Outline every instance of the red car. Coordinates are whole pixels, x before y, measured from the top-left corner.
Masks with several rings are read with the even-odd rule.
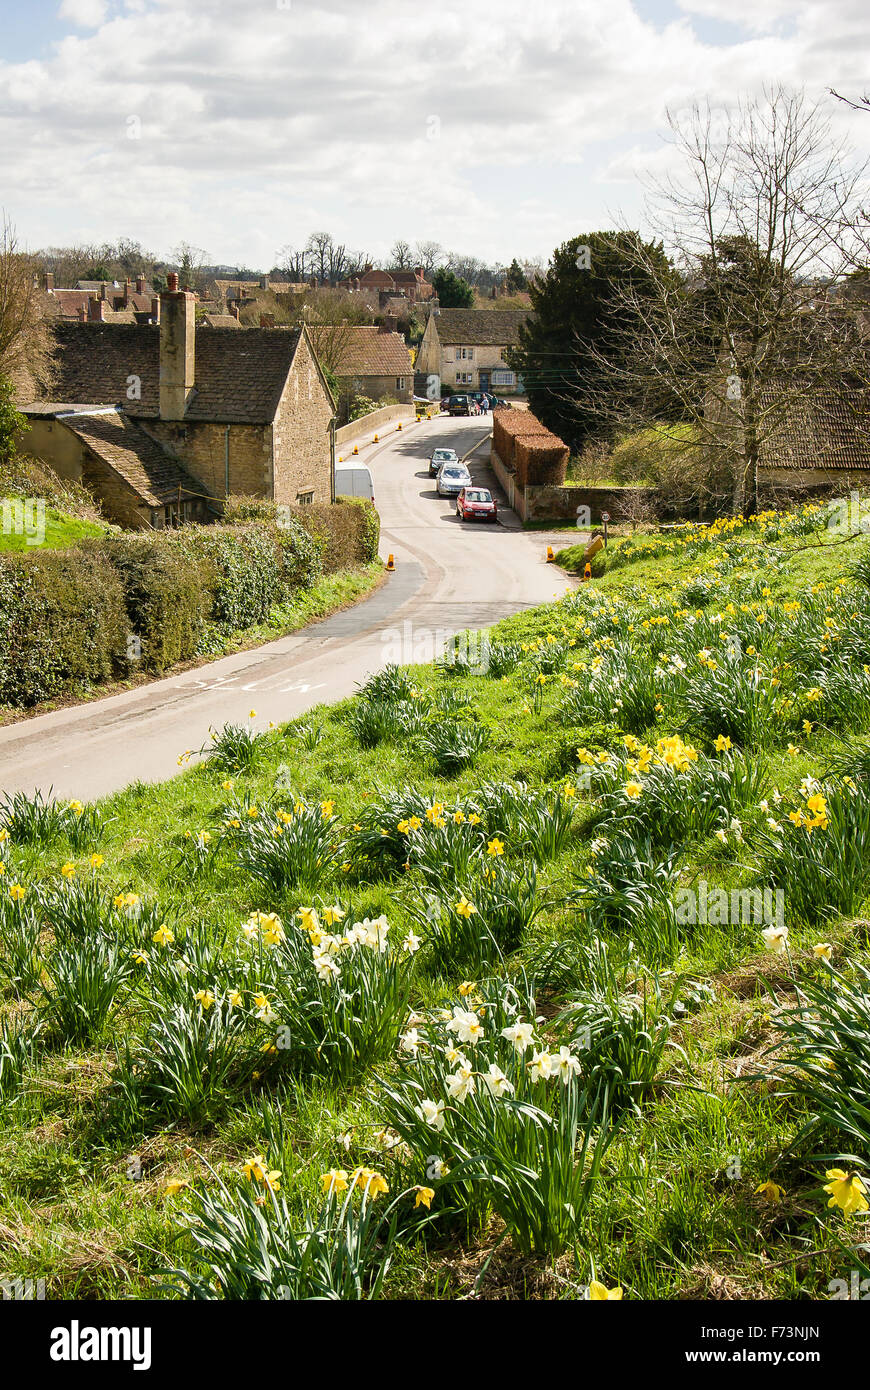
[[[479,520],[496,522],[497,518],[497,504],[489,490],[477,486],[463,488],[457,497],[456,511],[460,519],[468,521]]]

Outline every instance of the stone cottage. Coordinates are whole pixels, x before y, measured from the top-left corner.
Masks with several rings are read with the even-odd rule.
[[[195,296],[177,289],[177,276],[169,276],[169,289],[160,296],[160,325],[132,326],[102,322],[58,323],[54,329],[56,348],[51,381],[33,386],[29,401],[19,384],[19,406],[31,426],[22,445],[62,476],[82,481],[100,498],[109,517],[127,527],[146,528],[217,517],[224,497],[240,493],[258,495],[282,504],[299,505],[334,500],[334,436],[335,404],[305,330],[195,327]]]

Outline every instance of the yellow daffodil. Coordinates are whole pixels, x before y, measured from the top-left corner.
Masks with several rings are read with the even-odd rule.
[[[623,1299],[623,1291],[621,1286],[616,1286],[612,1289],[608,1290],[606,1286],[595,1280],[591,1280],[589,1287],[589,1299],[592,1301],[619,1301]]]
[[[455,911],[462,917],[468,919],[472,915],[476,914],[477,910],[475,906],[462,895],[460,895],[460,900],[455,906]]]
[[[210,990],[202,989],[195,993],[194,997],[200,1004],[203,1010],[207,1010],[212,1007],[215,1001],[215,997]]]
[[[169,945],[175,940],[173,932],[163,923],[153,934],[152,939],[156,944],[163,946]]]
[[[421,1186],[416,1189],[415,1208],[423,1206],[428,1210],[431,1208],[431,1203],[435,1195],[434,1190],[428,1187]]]
[[[321,1175],[320,1179],[324,1193],[339,1193],[348,1190],[348,1175],[346,1170],[337,1170],[333,1169]]]
[[[66,862],[61,868],[61,875],[68,881],[72,880],[76,875],[76,871],[75,864],[71,862]]]
[[[833,946],[829,943],[818,943],[813,948],[813,953],[816,958],[831,961]]]
[[[487,845],[487,853],[491,856],[502,856],[504,852],[504,844],[499,838],[493,838]]]
[[[854,1171],[846,1171],[838,1167],[826,1171],[825,1177],[829,1180],[823,1189],[829,1196],[828,1207],[841,1207],[846,1217],[868,1210],[867,1189],[863,1178]]]
[[[766,1201],[772,1204],[776,1204],[782,1201],[785,1195],[785,1190],[770,1179],[757,1185],[754,1194],[763,1196]]]

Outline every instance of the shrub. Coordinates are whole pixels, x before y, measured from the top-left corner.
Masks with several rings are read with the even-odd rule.
[[[370,502],[364,499],[343,498],[332,504],[314,504],[292,510],[292,515],[313,538],[319,549],[323,571],[327,574],[372,562],[377,558],[380,522],[378,514]]]
[[[213,572],[211,618],[221,632],[229,633],[251,627],[265,620],[273,603],[282,597],[283,562],[276,535],[257,525],[231,527],[184,528],[167,536],[167,541],[184,560],[210,564]]]
[[[83,542],[79,549],[92,549],[106,558],[118,574],[123,586],[129,630],[140,638],[142,646],[142,664],[146,670],[159,674],[177,662],[189,659],[196,653],[203,624],[211,605],[209,592],[215,573],[204,559],[192,563],[168,543],[164,532],[152,535],[108,537],[95,542]]]
[[[92,683],[112,678],[125,664],[127,620],[122,584],[105,557],[73,548],[67,551],[48,551],[37,554],[15,553],[0,556],[0,703],[28,707],[58,694],[67,686],[80,682]]]

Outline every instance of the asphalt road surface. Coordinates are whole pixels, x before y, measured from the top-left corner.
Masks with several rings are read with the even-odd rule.
[[[53,791],[57,797],[91,800],[122,788],[133,781],[160,782],[178,773],[177,755],[207,742],[209,726],[250,722],[255,729],[295,718],[315,705],[348,697],[367,676],[389,662],[431,661],[454,631],[485,627],[503,617],[552,598],[570,586],[562,572],[546,564],[547,534],[524,532],[506,507],[499,525],[459,522],[453,499],[439,499],[427,472],[428,457],[437,445],[453,446],[461,458],[477,444],[481,445],[467,460],[475,481],[491,487],[502,501],[487,464],[491,417],[466,419],[437,418],[391,433],[385,441],[361,449],[359,460],[371,468],[382,523],[380,554],[394,554],[396,567],[378,591],[357,605],[283,639],[123,693],[37,717],[0,729],[0,790]]]

